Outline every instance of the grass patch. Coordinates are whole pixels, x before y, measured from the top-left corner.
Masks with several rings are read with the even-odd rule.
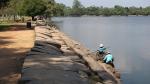
[[[9,24],[0,24],[0,31],[3,31],[8,30],[11,25]]]

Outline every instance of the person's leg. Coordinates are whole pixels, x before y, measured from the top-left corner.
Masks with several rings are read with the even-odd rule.
[[[110,60],[107,64],[112,65],[110,66],[114,67],[113,61],[112,63]]]
[[[104,62],[102,63],[106,63],[106,59],[102,61]]]
[[[96,59],[98,62],[99,58],[100,55],[98,50],[96,53]]]

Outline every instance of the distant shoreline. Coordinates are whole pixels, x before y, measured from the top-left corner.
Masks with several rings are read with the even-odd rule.
[[[80,16],[52,16],[55,17],[132,17],[130,16],[139,17],[143,16],[145,17],[149,17],[150,15],[145,16],[146,15],[130,15],[126,16],[122,15],[113,15],[109,16],[99,15],[100,16],[92,15],[84,15]]]

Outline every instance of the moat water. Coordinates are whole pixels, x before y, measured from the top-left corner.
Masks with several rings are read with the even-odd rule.
[[[52,20],[57,22],[57,24],[60,28],[60,30],[64,32],[87,47],[93,51],[97,50],[99,44],[102,43],[105,45],[115,58],[114,62],[117,70],[118,69],[121,73],[121,77],[123,84],[149,84],[150,82],[150,32],[150,16],[127,16],[129,17],[123,16],[101,17],[96,17],[92,16],[94,17],[53,17]]]

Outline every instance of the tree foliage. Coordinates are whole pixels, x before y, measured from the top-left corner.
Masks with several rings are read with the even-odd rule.
[[[33,16],[41,15],[49,17],[56,16],[73,16],[90,15],[94,15],[98,16],[101,15],[105,16],[118,15],[124,16],[133,15],[150,15],[150,6],[144,8],[142,7],[133,7],[135,6],[129,7],[125,7],[117,5],[113,6],[115,7],[110,8],[99,6],[101,7],[96,6],[84,7],[79,0],[75,0],[73,1],[73,5],[72,7],[68,7],[63,4],[59,3],[56,3],[55,0],[0,0],[0,9],[4,8],[3,9],[3,11],[0,11],[1,13],[10,15],[25,15],[35,17]]]
[[[6,14],[16,15],[20,15],[21,13],[22,8],[21,10],[21,8],[23,4],[22,5],[23,1],[24,0],[18,0],[20,1],[16,0],[10,0],[10,1],[7,7],[8,13]]]
[[[34,16],[39,15],[45,14],[44,13],[46,9],[46,4],[45,6],[46,3],[42,0],[24,0],[21,10],[22,10],[22,14],[23,14],[34,17]]]
[[[3,7],[5,7],[9,1],[10,0],[0,0],[0,9]]]
[[[79,0],[74,0],[72,8],[68,7],[65,7],[64,10],[65,10],[64,12],[65,16],[74,16],[89,15],[94,15],[98,16],[101,15],[105,16],[118,15],[124,16],[133,15],[150,15],[150,6],[144,8],[140,7],[133,7],[135,6],[131,7],[124,7],[119,5],[115,5],[115,6],[111,8],[103,7],[102,6],[100,7],[95,6],[85,7],[81,4]]]
[[[56,3],[55,2],[54,0],[47,0],[46,2],[46,6],[45,15],[51,17],[49,16],[53,16],[55,11],[54,8],[56,7],[54,7]]]
[[[83,7],[82,5],[78,0],[74,0],[72,8],[72,15],[75,15],[80,16],[82,13],[82,7]]]

